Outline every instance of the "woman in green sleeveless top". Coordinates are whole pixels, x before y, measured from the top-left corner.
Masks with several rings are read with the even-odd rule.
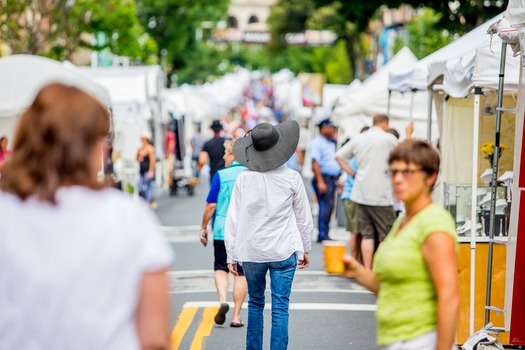
[[[406,140],[398,145],[390,154],[387,175],[391,178],[394,195],[406,205],[406,214],[399,217],[394,224],[389,234],[379,247],[374,257],[373,271],[367,270],[354,259],[349,256],[345,257],[346,276],[352,278],[377,295],[378,343],[383,350],[446,350],[455,349],[454,340],[458,316],[459,300],[459,288],[457,258],[457,244],[455,224],[450,214],[442,208],[432,203],[431,195],[439,170],[440,158],[438,152],[427,142],[420,140]]]

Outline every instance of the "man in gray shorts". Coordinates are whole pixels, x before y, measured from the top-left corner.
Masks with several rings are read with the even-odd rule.
[[[389,118],[383,114],[373,116],[373,126],[365,132],[358,135],[336,152],[336,160],[347,173],[354,174],[348,165],[348,161],[354,156],[357,161],[357,171],[354,185],[351,195],[351,201],[358,204],[359,231],[362,235],[361,252],[365,268],[371,269],[373,256],[375,248],[375,240],[379,243],[383,240],[390,230],[395,218],[391,185],[390,181],[385,172],[388,166],[387,162],[390,152],[398,143],[397,139],[391,134],[386,132],[389,127]],[[413,127],[410,123],[407,129],[407,138],[410,138]]]

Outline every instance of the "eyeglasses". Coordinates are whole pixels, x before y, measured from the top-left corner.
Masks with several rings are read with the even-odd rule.
[[[422,172],[425,171],[421,168],[413,169],[405,168],[407,169],[394,169],[390,168],[385,171],[385,174],[389,177],[394,178],[400,172],[404,179],[410,177],[414,174],[418,172]]]

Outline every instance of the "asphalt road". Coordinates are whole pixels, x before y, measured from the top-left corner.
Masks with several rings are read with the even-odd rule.
[[[229,328],[231,313],[227,314],[226,323],[222,326],[213,324],[213,318],[219,305],[213,280],[213,246],[203,247],[198,240],[198,231],[208,189],[208,183],[201,183],[196,189],[194,196],[188,196],[183,189],[176,197],[159,196],[157,212],[167,236],[176,254],[176,259],[170,273],[172,304],[172,349],[210,350],[245,349],[246,328]],[[289,330],[289,349],[325,349],[376,350],[376,329],[374,316],[375,304],[375,297],[354,282],[336,275],[331,275],[325,272],[323,258],[323,246],[314,242],[310,266],[304,270],[298,270],[295,277],[291,296]],[[271,325],[270,296],[267,289],[266,299],[264,348],[268,350]],[[333,230],[333,237],[345,239],[346,235],[342,229]],[[245,304],[240,317],[247,323],[247,309]]]

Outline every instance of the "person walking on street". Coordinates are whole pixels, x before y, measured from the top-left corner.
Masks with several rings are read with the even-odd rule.
[[[150,132],[144,132],[141,136],[142,145],[138,151],[136,159],[139,163],[139,195],[153,208],[157,207],[152,195],[152,186],[155,176],[155,167],[156,161],[155,154],[155,150],[152,144],[152,136]]]
[[[215,318],[215,323],[221,325],[225,322],[225,315],[229,309],[229,305],[227,302],[227,297],[229,282],[228,276],[229,270],[227,264],[227,258],[224,240],[224,227],[233,187],[238,174],[247,168],[236,161],[232,149],[235,140],[229,140],[224,143],[225,151],[224,157],[226,168],[218,171],[214,176],[208,196],[206,200],[207,204],[204,210],[201,228],[199,234],[200,240],[205,246],[208,242],[207,226],[215,211],[215,220],[213,224],[214,266],[214,278],[218,296],[219,296],[220,307]],[[230,327],[243,327],[244,325],[240,318],[241,308],[245,298],[247,290],[246,280],[241,267],[238,268],[239,275],[234,277],[233,297],[234,303],[234,311]]]
[[[190,144],[192,148],[192,164],[194,171],[194,176],[199,179],[198,163],[200,153],[202,150],[204,145],[204,141],[201,134],[201,128],[202,127],[198,126],[190,140]]]
[[[263,123],[255,126],[250,135],[237,140],[233,149],[236,159],[249,168],[238,175],[232,194],[225,227],[225,240],[228,266],[233,275],[237,275],[242,265],[248,286],[248,322],[246,342],[246,350],[263,350],[263,313],[265,305],[266,276],[269,270],[272,301],[272,324],[270,350],[283,350],[287,348],[288,342],[289,300],[296,267],[305,268],[309,265],[309,255],[313,230],[313,222],[304,184],[300,174],[287,167],[286,163],[296,149],[299,137],[299,124],[293,120],[274,126],[268,123]]]
[[[385,131],[388,130],[389,120],[387,116],[382,113],[373,117],[373,126],[367,131],[356,136],[335,154],[335,159],[348,174],[354,175],[354,171],[348,166],[348,161],[354,157],[356,158],[358,170],[350,199],[358,205],[359,231],[362,235],[361,252],[365,268],[371,269],[375,246],[381,242],[389,231],[395,219],[395,214],[393,208],[393,198],[390,183],[385,173],[388,165],[387,160],[391,151],[398,143],[397,139],[391,134]]]
[[[214,134],[213,138],[207,141],[204,145],[199,155],[198,164],[197,170],[198,168],[199,172],[203,166],[209,162],[210,172],[210,184],[214,176],[217,171],[224,168],[225,164],[223,157],[224,155],[224,144],[225,138],[221,136],[221,132],[223,128],[220,120],[214,120],[210,127]]]
[[[353,257],[345,256],[345,275],[355,280],[378,296],[376,316],[378,327],[378,342],[382,350],[434,349],[439,350],[455,349],[454,343],[459,307],[459,289],[457,255],[458,250],[455,223],[449,212],[432,203],[431,195],[439,172],[440,156],[436,149],[424,140],[406,140],[394,149],[388,159],[387,173],[390,177],[395,196],[406,205],[406,214],[402,214],[395,222],[391,230],[377,251],[374,259],[373,272],[360,265]]]
[[[331,218],[335,205],[335,195],[337,188],[338,179],[341,173],[341,167],[335,159],[336,149],[336,141],[334,138],[336,130],[335,126],[328,118],[319,123],[319,135],[314,138],[311,143],[309,149],[312,161],[312,168],[314,175],[312,182],[319,206],[318,223],[318,228],[319,232],[317,241],[330,240],[329,233],[329,227]]]
[[[1,175],[4,163],[9,157],[11,155],[11,151],[9,151],[8,146],[8,140],[7,136],[3,135],[5,136],[0,137],[0,175]]]
[[[176,122],[175,121],[168,123],[164,131],[164,144],[165,168],[166,184],[167,188],[171,188],[173,185],[174,171],[176,158],[177,148],[177,138],[175,132],[175,128]]]
[[[90,95],[77,88],[55,83],[44,87],[37,95],[30,107],[22,114],[15,132],[13,153],[0,182],[0,210],[2,217],[0,228],[0,348],[7,349],[101,350],[112,349],[169,349],[169,300],[167,271],[173,261],[173,253],[159,228],[159,222],[151,210],[97,178],[110,129],[110,112]]]

